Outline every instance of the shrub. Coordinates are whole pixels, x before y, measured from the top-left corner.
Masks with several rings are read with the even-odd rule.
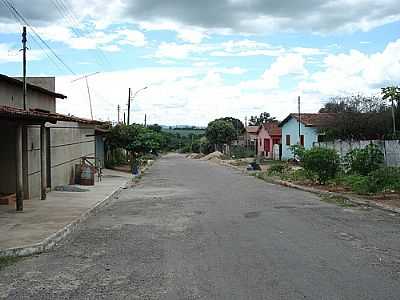
[[[235,146],[231,146],[231,156],[235,158],[241,158],[254,157],[255,155],[255,151],[252,150],[242,146],[236,145]]]
[[[399,192],[400,190],[400,168],[392,167],[383,167],[371,172],[368,176],[369,188],[369,192],[379,192],[389,190],[393,190]]]
[[[348,186],[353,192],[361,194],[365,194],[370,193],[369,181],[367,176],[359,175],[346,175],[348,176],[343,176],[340,181],[346,186]]]
[[[295,159],[302,160],[304,156],[306,150],[305,149],[303,146],[297,144],[295,145],[290,146],[290,150],[293,154]]]
[[[271,176],[279,176],[287,170],[288,166],[285,164],[274,164],[269,167],[267,171],[267,174]]]
[[[355,149],[346,154],[344,161],[348,171],[352,173],[363,175],[367,175],[371,172],[379,168],[384,161],[384,156],[382,152],[377,145],[371,144],[362,149]]]
[[[316,180],[321,184],[325,184],[327,180],[334,178],[339,168],[340,158],[338,154],[335,150],[325,148],[315,147],[308,150],[304,150],[302,159],[301,164],[305,170],[309,174],[315,174]]]

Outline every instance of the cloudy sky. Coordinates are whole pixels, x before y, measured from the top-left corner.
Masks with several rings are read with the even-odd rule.
[[[57,111],[84,117],[90,116],[85,80],[72,81],[82,75],[100,72],[88,78],[93,100],[94,117],[103,120],[117,120],[117,104],[125,112],[129,86],[134,91],[149,86],[137,95],[132,106],[134,122],[142,123],[146,112],[149,122],[169,125],[182,124],[205,125],[215,118],[225,116],[244,117],[266,111],[281,119],[296,109],[297,96],[301,95],[303,112],[316,112],[324,102],[332,96],[360,93],[368,95],[377,93],[382,86],[400,84],[400,5],[396,0],[160,0],[30,0],[0,0],[0,73],[12,76],[21,76],[20,24],[5,3],[10,3],[34,28],[28,28],[28,76],[56,76],[56,90],[67,95],[69,99],[58,101]],[[57,57],[44,46],[34,34],[34,29],[49,46]]]

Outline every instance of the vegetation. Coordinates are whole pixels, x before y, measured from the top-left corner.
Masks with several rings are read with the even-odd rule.
[[[254,157],[255,155],[255,151],[252,151],[254,150],[242,146],[236,145],[234,146],[232,146],[230,150],[231,150],[231,156],[238,159],[243,158]]]
[[[369,144],[369,145],[362,149],[354,149],[346,154],[344,158],[345,165],[348,169],[345,171],[355,174],[363,175],[367,175],[374,170],[378,169],[382,165],[384,161],[384,156],[382,152],[377,145],[373,144]]]
[[[342,97],[335,97],[330,99],[319,111],[323,113],[338,113],[332,124],[329,124],[329,128],[324,128],[320,129],[325,133],[325,138],[330,140],[339,139],[384,139],[399,138],[399,133],[393,134],[393,125],[392,110],[393,108],[395,123],[400,124],[400,87],[386,87],[382,89],[382,97],[376,96],[368,96],[358,95]]]
[[[251,116],[249,120],[249,125],[254,126],[259,126],[262,124],[269,122],[276,121],[276,118],[271,116],[269,113],[265,112],[264,112],[257,116]]]
[[[216,119],[208,124],[205,135],[210,143],[218,146],[219,150],[223,146],[221,145],[226,144],[230,145],[232,141],[236,138],[237,134],[235,129],[231,122],[221,119]]]

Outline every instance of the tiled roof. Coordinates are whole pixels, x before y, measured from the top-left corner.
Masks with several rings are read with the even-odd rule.
[[[245,128],[248,133],[251,133],[256,134],[258,130],[259,126],[248,126]]]
[[[281,134],[281,129],[278,122],[267,122],[269,123],[264,123],[263,125],[265,129],[271,137],[272,136],[280,136]]]
[[[301,113],[300,116],[300,122],[303,124],[307,127],[328,127],[332,125],[337,115],[336,113]],[[291,113],[278,125],[281,127],[292,118],[299,120],[299,115],[296,113]]]
[[[58,121],[64,121],[75,122],[83,124],[90,124],[99,125],[104,123],[104,122],[75,117],[76,116],[69,116],[56,113],[53,113],[40,110],[32,110],[34,109],[25,110],[18,108],[8,106],[4,106],[0,105],[0,119],[13,120],[20,120],[29,121],[35,123],[40,123],[47,122],[54,123]]]

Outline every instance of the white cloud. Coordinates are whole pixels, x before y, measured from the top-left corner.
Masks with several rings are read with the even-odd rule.
[[[280,85],[281,78],[285,76],[292,76],[292,79],[300,78],[303,79],[308,76],[308,72],[305,66],[305,60],[303,56],[299,54],[290,53],[285,55],[278,57],[271,65],[263,74],[260,79],[256,80],[243,81],[241,84],[241,87],[249,89],[263,90],[278,89]]]
[[[133,30],[126,29],[117,31],[120,40],[119,41],[120,44],[126,44],[131,45],[137,47],[142,47],[146,46],[147,42],[143,33],[137,30]]]
[[[22,62],[22,52],[18,50],[20,49],[11,47],[9,44],[0,43],[0,64],[2,63],[17,62]],[[27,53],[27,60],[30,61],[40,60],[44,57],[44,53],[40,50],[28,50]]]
[[[368,55],[356,50],[351,50],[347,53],[343,53],[335,55],[328,55],[324,60],[324,71],[313,73],[310,79],[301,83],[300,88],[307,92],[316,92],[325,95],[338,95],[356,93],[365,93],[367,94],[377,92],[377,89],[386,85],[398,85],[400,81],[400,59],[398,54],[400,51],[400,38],[396,41],[389,43],[383,51]]]

